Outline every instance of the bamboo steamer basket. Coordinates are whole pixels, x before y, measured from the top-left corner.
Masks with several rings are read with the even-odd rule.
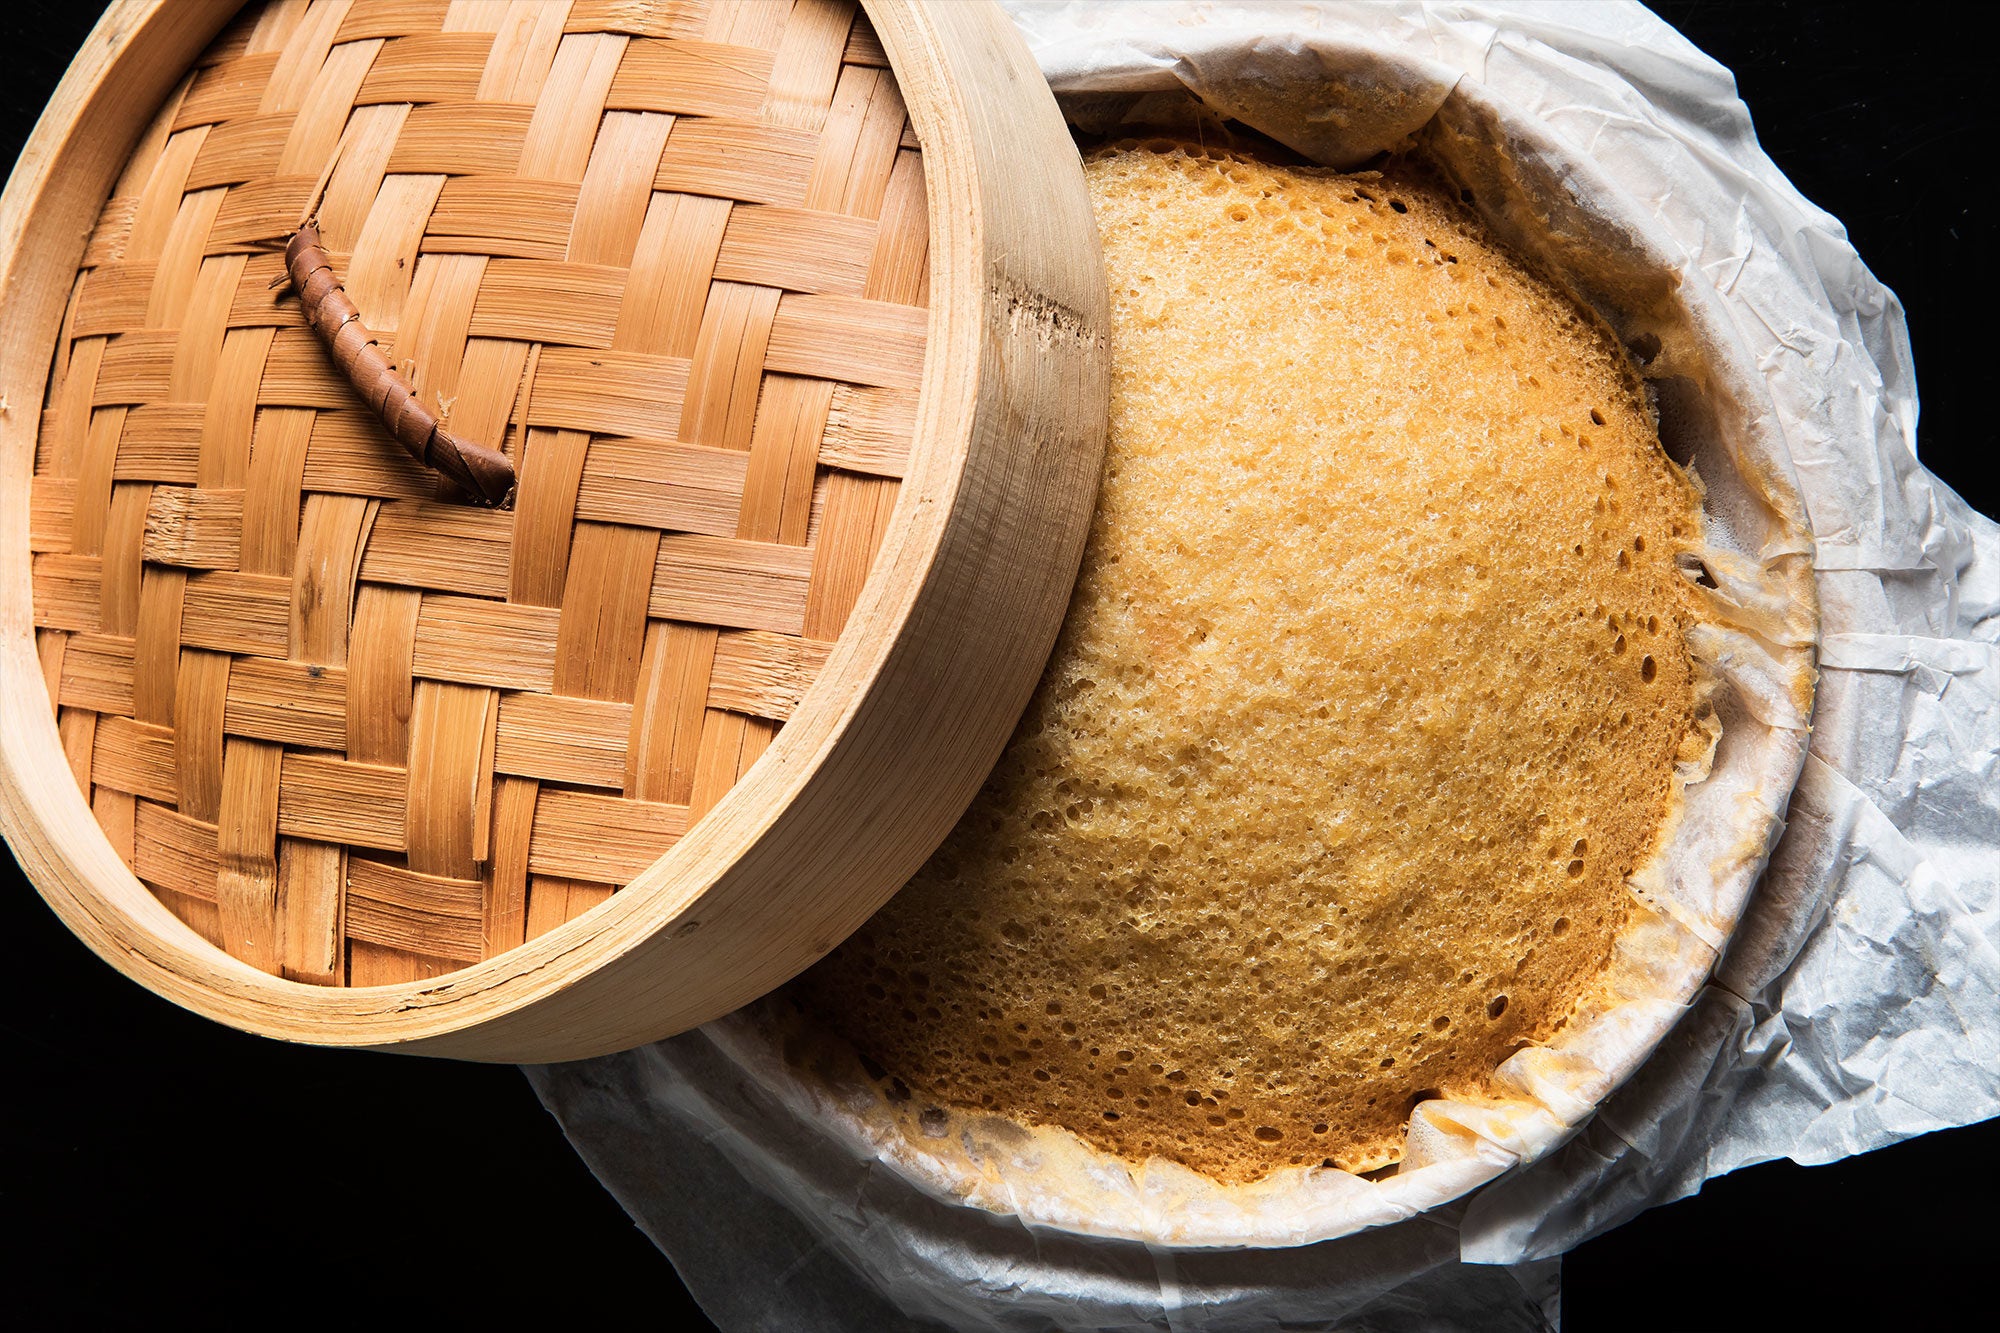
[[[107,13],[45,112],[0,205],[0,825],[31,880],[74,933],[130,978],[209,1018],[283,1039],[512,1062],[582,1058],[670,1035],[756,998],[833,947],[903,883],[967,805],[1030,694],[1062,618],[1094,500],[1107,397],[1106,298],[1093,218],[1073,145],[1027,50],[996,7],[867,0],[281,0],[122,0]],[[477,509],[402,453],[312,336],[277,249],[311,207],[367,329],[454,433],[504,449],[519,477],[511,508]]]

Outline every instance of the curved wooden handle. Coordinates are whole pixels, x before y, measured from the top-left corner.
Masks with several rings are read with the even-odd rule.
[[[335,273],[316,224],[308,221],[290,238],[285,251],[288,278],[299,293],[307,321],[345,377],[389,431],[414,458],[457,482],[479,505],[502,506],[511,501],[516,481],[514,466],[497,450],[453,436],[419,400],[413,388],[392,365],[360,321],[360,313]]]

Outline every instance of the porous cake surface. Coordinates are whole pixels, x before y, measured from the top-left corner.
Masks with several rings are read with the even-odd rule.
[[[1132,1161],[1158,1155],[1230,1183],[1303,1162],[1367,1170],[1395,1161],[1412,1104],[1431,1095],[1480,1100],[1512,1051],[1553,1034],[1604,964],[1631,900],[1623,879],[1653,851],[1671,812],[1676,754],[1699,740],[1697,690],[1682,633],[1697,606],[1675,559],[1700,541],[1699,489],[1663,455],[1633,368],[1605,329],[1488,239],[1467,212],[1418,173],[1348,176],[1154,142],[1102,150],[1088,160],[1114,302],[1110,446],[1095,525],[1066,624],[1041,687],[989,783],[944,846],[884,910],[785,994],[918,1103],[1059,1127]]]

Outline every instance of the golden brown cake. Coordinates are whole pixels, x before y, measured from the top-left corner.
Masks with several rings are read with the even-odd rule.
[[[1604,327],[1488,238],[1469,213],[1416,170],[1343,176],[1160,142],[1102,149],[1087,160],[1114,302],[1110,444],[1096,521],[1066,625],[1040,689],[988,785],[945,844],[896,899],[780,999],[850,1044],[898,1100],[1065,1128],[1120,1158],[1166,1158],[1227,1183],[1322,1160],[1356,1172],[1395,1162],[1412,1104],[1432,1095],[1480,1101],[1501,1060],[1558,1029],[1605,962],[1632,900],[1624,879],[1653,852],[1672,813],[1675,758],[1708,736],[1683,634],[1697,607],[1675,559],[1702,535],[1698,485],[1664,455],[1634,369]]]

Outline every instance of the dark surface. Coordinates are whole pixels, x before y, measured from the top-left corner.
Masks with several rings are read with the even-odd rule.
[[[1992,162],[1993,117],[1986,27],[1972,7],[1661,0],[1650,7],[1734,73],[1766,151],[1807,197],[1844,221],[1860,255],[1905,304],[1921,393],[1919,456],[1984,514],[2000,513],[1991,419],[1976,419],[1976,392],[1991,382],[1981,304],[1993,287],[1985,274],[1995,238],[1991,209],[1975,202]],[[1945,1322],[1974,1291],[2000,1230],[1991,1212],[1968,1204],[2000,1185],[2000,1121],[1988,1121],[1818,1168],[1773,1162],[1709,1182],[1698,1197],[1656,1209],[1564,1258],[1565,1326],[1576,1333],[1594,1330],[1916,1327]],[[1711,1280],[1726,1282],[1733,1299],[1719,1306]]]
[[[5,1304],[16,1327],[125,1325],[184,1310],[207,1324],[599,1324],[636,1317],[678,1327],[704,1327],[668,1265],[583,1169],[514,1069],[303,1049],[243,1036],[190,1016],[118,977],[65,931],[7,860],[0,910],[10,964],[0,971],[0,1018],[8,1059],[0,1144],[0,1217],[18,1237],[5,1251]],[[1974,422],[1975,357],[1989,354],[1973,312],[1991,288],[1992,221],[1974,205],[1974,172],[1990,159],[1989,73],[1961,12],[1878,6],[1681,2],[1654,7],[1735,72],[1768,150],[1805,193],[1846,222],[1864,259],[1906,302],[1924,397],[1920,436],[1923,459],[1988,514],[2000,496],[1979,469],[1992,451],[1990,421]],[[1572,1332],[1921,1325],[1974,1292],[1997,1232],[1988,1213],[1945,1200],[1982,1196],[2000,1179],[2000,1122],[1987,1122],[1818,1169],[1778,1163],[1744,1170],[1583,1247],[1565,1260],[1565,1324]],[[0,161],[9,162],[85,32],[92,5],[16,3],[0,11]]]

